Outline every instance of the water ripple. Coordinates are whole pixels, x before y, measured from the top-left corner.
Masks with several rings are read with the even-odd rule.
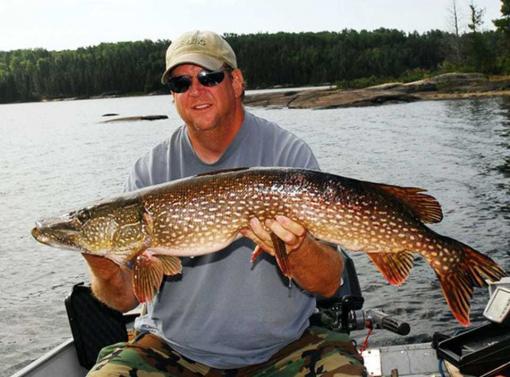
[[[3,303],[0,312],[1,371],[7,375],[70,336],[63,301],[74,283],[88,280],[86,267],[80,255],[49,248],[35,243],[28,234],[36,218],[71,208],[120,191],[129,168],[138,156],[169,135],[181,122],[166,96],[153,96],[37,104],[0,105],[0,119],[11,119],[2,129],[0,197],[3,205],[0,221],[0,298]],[[316,153],[323,170],[365,180],[424,187],[441,202],[446,216],[442,223],[434,225],[433,229],[465,242],[490,255],[510,271],[510,228],[510,100],[496,98],[478,100],[420,102],[406,104],[318,111],[300,110],[250,109],[290,130],[308,142]],[[365,299],[365,308],[378,307],[411,323],[412,333],[405,338],[378,331],[372,338],[376,345],[428,340],[434,331],[448,331],[455,324],[443,298],[435,275],[422,258],[417,258],[407,283],[398,288],[387,284],[365,255],[353,253]],[[168,121],[147,124],[124,123],[114,129],[97,123],[100,115],[112,111],[128,115],[136,108],[141,113],[169,113]],[[472,318],[480,316],[486,303],[485,290],[476,290],[472,306]]]

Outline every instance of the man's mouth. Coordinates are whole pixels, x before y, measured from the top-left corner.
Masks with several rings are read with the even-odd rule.
[[[204,110],[209,108],[212,106],[209,104],[197,104],[199,105],[194,105],[192,108],[195,110]]]

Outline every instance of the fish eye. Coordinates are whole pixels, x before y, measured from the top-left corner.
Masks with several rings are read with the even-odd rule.
[[[83,223],[87,221],[91,218],[91,211],[87,208],[81,210],[76,213],[76,218],[82,223]]]

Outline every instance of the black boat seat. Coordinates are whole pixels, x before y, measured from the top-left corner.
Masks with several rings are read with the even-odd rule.
[[[95,364],[99,351],[105,346],[128,340],[128,336],[126,324],[133,321],[135,316],[127,316],[107,306],[94,297],[90,287],[80,283],[74,286],[69,297],[66,298],[65,303],[72,334],[77,352],[79,361],[82,366],[89,369]]]

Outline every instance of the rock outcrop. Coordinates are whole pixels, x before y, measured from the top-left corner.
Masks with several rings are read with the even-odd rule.
[[[355,90],[328,89],[318,90],[293,90],[255,94],[246,96],[244,103],[249,106],[258,106],[282,108],[302,108],[323,109],[345,107],[377,105],[388,103],[410,102],[420,100],[475,97],[494,95],[510,95],[510,79],[490,80],[484,75],[479,73],[447,73],[413,82],[407,83],[394,82]]]
[[[166,115],[146,115],[144,116],[135,116],[119,117],[106,120],[105,120],[100,123],[126,122],[137,121],[151,121],[163,119],[167,119],[169,117]]]

